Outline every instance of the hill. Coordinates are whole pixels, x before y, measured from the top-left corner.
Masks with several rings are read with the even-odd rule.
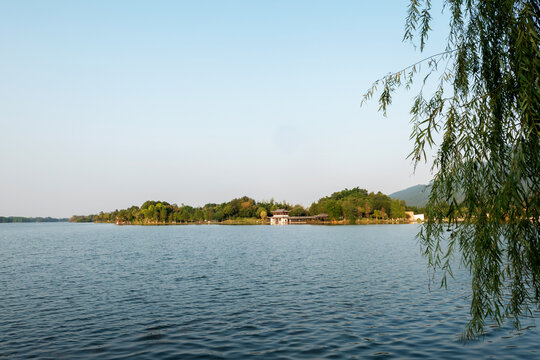
[[[389,195],[390,198],[404,200],[409,206],[422,207],[426,205],[432,185],[427,185],[419,184],[393,193]]]

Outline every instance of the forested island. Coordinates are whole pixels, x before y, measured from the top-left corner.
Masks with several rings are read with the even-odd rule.
[[[29,223],[38,222],[36,223],[45,222],[66,222],[69,220],[66,218],[62,218],[40,217],[16,217],[12,216],[8,217],[4,217],[0,216],[0,223]]]
[[[324,213],[328,215],[327,220],[323,223],[346,224],[404,222],[406,217],[405,211],[422,211],[416,207],[408,207],[403,200],[393,199],[380,192],[374,193],[357,187],[352,189],[346,189],[320,199],[307,208],[300,205],[293,205],[286,202],[266,201],[257,201],[246,196],[229,201],[221,204],[209,203],[201,207],[173,204],[163,201],[147,201],[140,206],[133,206],[129,208],[85,216],[74,215],[68,221],[73,222],[89,222],[148,225],[165,224],[220,223],[229,224],[266,224],[272,211],[279,209],[288,210],[290,216],[312,216]]]

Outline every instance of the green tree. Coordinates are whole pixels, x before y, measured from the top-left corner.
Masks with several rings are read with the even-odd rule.
[[[358,208],[354,203],[353,201],[345,201],[342,206],[345,219],[349,221],[350,224],[354,224],[358,216]]]
[[[215,208],[215,204],[206,204],[203,208],[204,218],[205,220],[210,221],[214,219]]]
[[[228,218],[230,218],[235,214],[236,210],[234,206],[230,204],[226,204],[228,205],[224,206],[223,211],[224,215]]]
[[[241,207],[241,208],[238,213],[238,216],[242,218],[249,218],[256,217],[256,211],[257,209],[253,203],[254,202],[244,202]]]
[[[290,210],[289,215],[292,216],[305,216],[307,215],[307,211],[300,205],[296,205]]]
[[[200,208],[196,208],[194,214],[194,220],[196,221],[200,221],[204,220],[204,213],[202,209]]]
[[[390,216],[395,219],[396,218],[404,218],[405,216],[405,206],[401,204],[400,200],[395,200],[391,201],[390,212]]]
[[[153,218],[154,212],[154,205],[150,205],[147,207],[143,206],[145,205],[143,203],[142,212],[145,219],[150,220]]]
[[[216,211],[213,216],[213,220],[220,221],[224,220],[225,216],[224,212],[220,209]]]
[[[433,184],[426,210],[427,220],[419,235],[423,250],[432,269],[441,271],[442,283],[446,285],[446,275],[451,274],[450,261],[454,252],[459,251],[465,265],[472,274],[471,318],[464,335],[473,337],[484,332],[486,321],[494,320],[500,325],[510,316],[518,327],[521,316],[540,304],[540,82],[540,9],[538,0],[444,0],[446,8],[450,13],[448,43],[444,52],[434,55],[379,80],[365,93],[364,100],[371,98],[378,87],[382,89],[379,96],[380,108],[385,114],[395,90],[401,87],[409,88],[420,75],[425,89],[435,86],[431,95],[420,91],[411,108],[413,129],[411,137],[415,142],[411,157],[416,164],[426,158],[426,149],[433,147],[439,149],[433,166],[434,174]],[[406,23],[404,40],[417,41],[422,52],[429,35],[432,9],[430,0],[410,0]],[[445,236],[445,218],[452,224],[452,237]],[[457,224],[458,218],[464,218],[463,224]]]
[[[322,213],[323,211],[322,207],[319,206],[319,203],[314,203],[316,202],[312,203],[310,207],[309,208],[309,213],[312,215],[316,215]]]
[[[160,210],[160,220],[164,222],[167,221],[168,218],[167,209],[166,207],[162,207]]]
[[[162,205],[163,204],[159,203],[154,206],[152,204],[149,208],[149,209],[153,208],[152,218],[151,220],[155,222],[159,221],[159,219],[161,212]]]
[[[339,202],[335,200],[327,200],[324,207],[326,212],[332,220],[338,220],[342,215],[342,210],[341,206]]]

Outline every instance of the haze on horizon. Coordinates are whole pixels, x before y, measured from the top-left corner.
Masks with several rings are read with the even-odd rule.
[[[360,108],[361,96],[376,78],[425,58],[409,44],[401,42],[407,2],[392,1],[384,6],[360,1],[210,1],[28,1],[20,2],[0,0],[0,183],[0,216],[43,216],[66,217],[141,205],[146,199],[198,206],[210,202],[218,203],[246,195],[257,200],[274,198],[308,206],[314,201],[333,192],[357,186],[386,194],[430,180],[430,163],[419,167],[413,176],[413,166],[407,156],[413,147],[410,141],[409,106],[413,93],[397,96],[387,118],[378,113],[376,100]],[[436,28],[425,54],[441,51],[445,43]],[[444,30],[446,21],[433,22]]]

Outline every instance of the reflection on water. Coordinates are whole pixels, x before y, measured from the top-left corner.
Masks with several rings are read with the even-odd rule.
[[[187,226],[135,227],[98,224],[1,224],[0,229],[1,268],[0,335],[0,358],[40,357],[51,358],[266,358],[362,358],[372,356],[387,358],[435,357],[440,358],[540,358],[539,332],[532,319],[521,330],[491,328],[485,339],[464,345],[457,340],[468,318],[468,279],[465,272],[457,270],[448,290],[428,288],[428,275],[415,238],[418,225],[326,226]]]

